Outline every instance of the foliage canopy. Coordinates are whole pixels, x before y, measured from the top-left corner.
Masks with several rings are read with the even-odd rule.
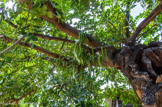
[[[158,0],[101,0],[33,0],[21,3],[16,0],[12,0],[13,4],[12,8],[7,7],[6,4],[12,1],[10,0],[2,0],[0,10],[1,15],[0,20],[0,34],[5,35],[6,40],[0,39],[0,52],[13,45],[17,40],[21,39],[21,42],[6,52],[0,55],[0,103],[6,103],[11,102],[18,103],[24,105],[27,103],[32,105],[51,106],[51,105],[64,107],[81,106],[93,107],[98,106],[108,106],[105,101],[105,98],[115,98],[120,93],[120,99],[125,104],[130,103],[135,104],[138,100],[131,87],[127,78],[122,75],[116,68],[110,67],[105,67],[102,62],[103,59],[109,60],[105,46],[115,47],[115,48],[119,49],[125,46],[127,37],[132,35],[135,30],[139,20],[148,16],[153,9],[159,4]],[[137,42],[139,44],[141,43],[146,44],[152,41],[156,41],[160,40],[161,22],[162,15],[160,14],[142,30],[138,37]],[[66,28],[66,24],[70,25],[79,30],[72,30],[78,33],[78,37],[72,34],[65,30],[61,30],[57,27],[57,23],[54,27],[55,22],[49,22],[54,16],[59,24],[66,23],[63,27]],[[88,44],[90,41],[88,34],[95,38],[96,42],[101,44],[103,46],[98,53],[94,48],[98,45]],[[135,17],[131,16],[131,10],[135,8],[138,4],[145,10]],[[55,10],[56,14],[53,14],[46,2],[50,2]],[[129,27],[129,35],[126,35],[126,31]],[[130,21],[126,27],[126,20]],[[126,15],[129,15],[129,19],[126,19]]]

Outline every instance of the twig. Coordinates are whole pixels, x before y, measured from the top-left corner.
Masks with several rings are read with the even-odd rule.
[[[17,99],[19,101],[24,98],[36,91],[36,89],[33,90],[29,92]]]
[[[24,37],[23,37],[18,40],[13,44],[9,47],[2,51],[0,54],[1,55],[5,53],[11,49],[21,41]]]
[[[24,98],[36,91],[36,89],[33,90],[27,93],[19,98],[18,99],[12,98],[4,102],[3,104],[11,103],[16,102],[17,105],[19,101]]]
[[[75,44],[76,42],[72,40],[66,39],[65,37],[65,39],[57,37],[46,35],[38,34],[34,33],[30,33],[30,34],[35,36],[38,37],[42,38],[43,39],[49,40],[53,40],[65,42]],[[81,47],[85,49],[90,52],[91,50],[92,49],[87,46],[82,44],[81,43]]]
[[[148,32],[155,26],[158,24],[154,24],[153,26],[143,33],[139,35],[140,36],[136,39],[139,40],[140,37],[144,35]]]
[[[40,52],[52,57],[58,59],[62,60],[66,62],[70,62],[68,61],[72,59],[69,58],[69,59],[64,58],[66,57],[55,53],[53,53],[38,46],[34,45],[33,48],[34,49]],[[0,37],[2,39],[5,41],[7,41],[11,43],[12,41],[13,43],[13,39],[10,38],[1,34]],[[23,46],[31,48],[30,47],[33,45],[31,43],[18,42],[18,44]]]

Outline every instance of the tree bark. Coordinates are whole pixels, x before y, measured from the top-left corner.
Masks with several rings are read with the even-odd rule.
[[[162,107],[162,43],[158,42],[153,42],[149,44],[147,45],[149,46],[142,45],[138,45],[131,47],[123,47],[116,55],[116,60],[119,66],[120,71],[128,78],[135,92],[141,101],[144,103],[145,107]]]

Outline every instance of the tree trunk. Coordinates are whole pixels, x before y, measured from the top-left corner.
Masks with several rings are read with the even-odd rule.
[[[158,42],[153,42],[149,44],[147,45],[149,46],[142,45],[138,45],[131,47],[125,47],[121,49],[119,53],[116,54],[116,60],[119,66],[120,71],[128,78],[135,92],[141,101],[144,103],[145,107],[162,107],[162,64],[162,43]]]

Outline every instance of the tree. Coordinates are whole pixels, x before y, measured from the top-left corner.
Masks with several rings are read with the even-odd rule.
[[[11,0],[4,0],[1,3],[0,36],[1,40],[0,45],[0,66],[0,101],[2,105],[7,104],[17,104],[18,106],[22,104],[28,104],[44,106],[85,106],[90,107],[107,106],[103,98],[115,98],[119,93],[124,103],[135,103],[139,100],[147,107],[162,107],[162,102],[161,98],[162,94],[162,72],[162,43],[157,41],[160,41],[161,25],[161,20],[162,2],[157,0],[123,0],[121,1],[84,0],[13,0],[14,4],[12,8],[7,8],[5,4]],[[143,13],[134,18],[130,14],[131,11],[137,4],[142,6],[145,9]],[[137,21],[143,17],[143,21],[136,27]],[[102,85],[106,85],[106,88],[102,89]],[[129,90],[127,94],[125,90]]]

